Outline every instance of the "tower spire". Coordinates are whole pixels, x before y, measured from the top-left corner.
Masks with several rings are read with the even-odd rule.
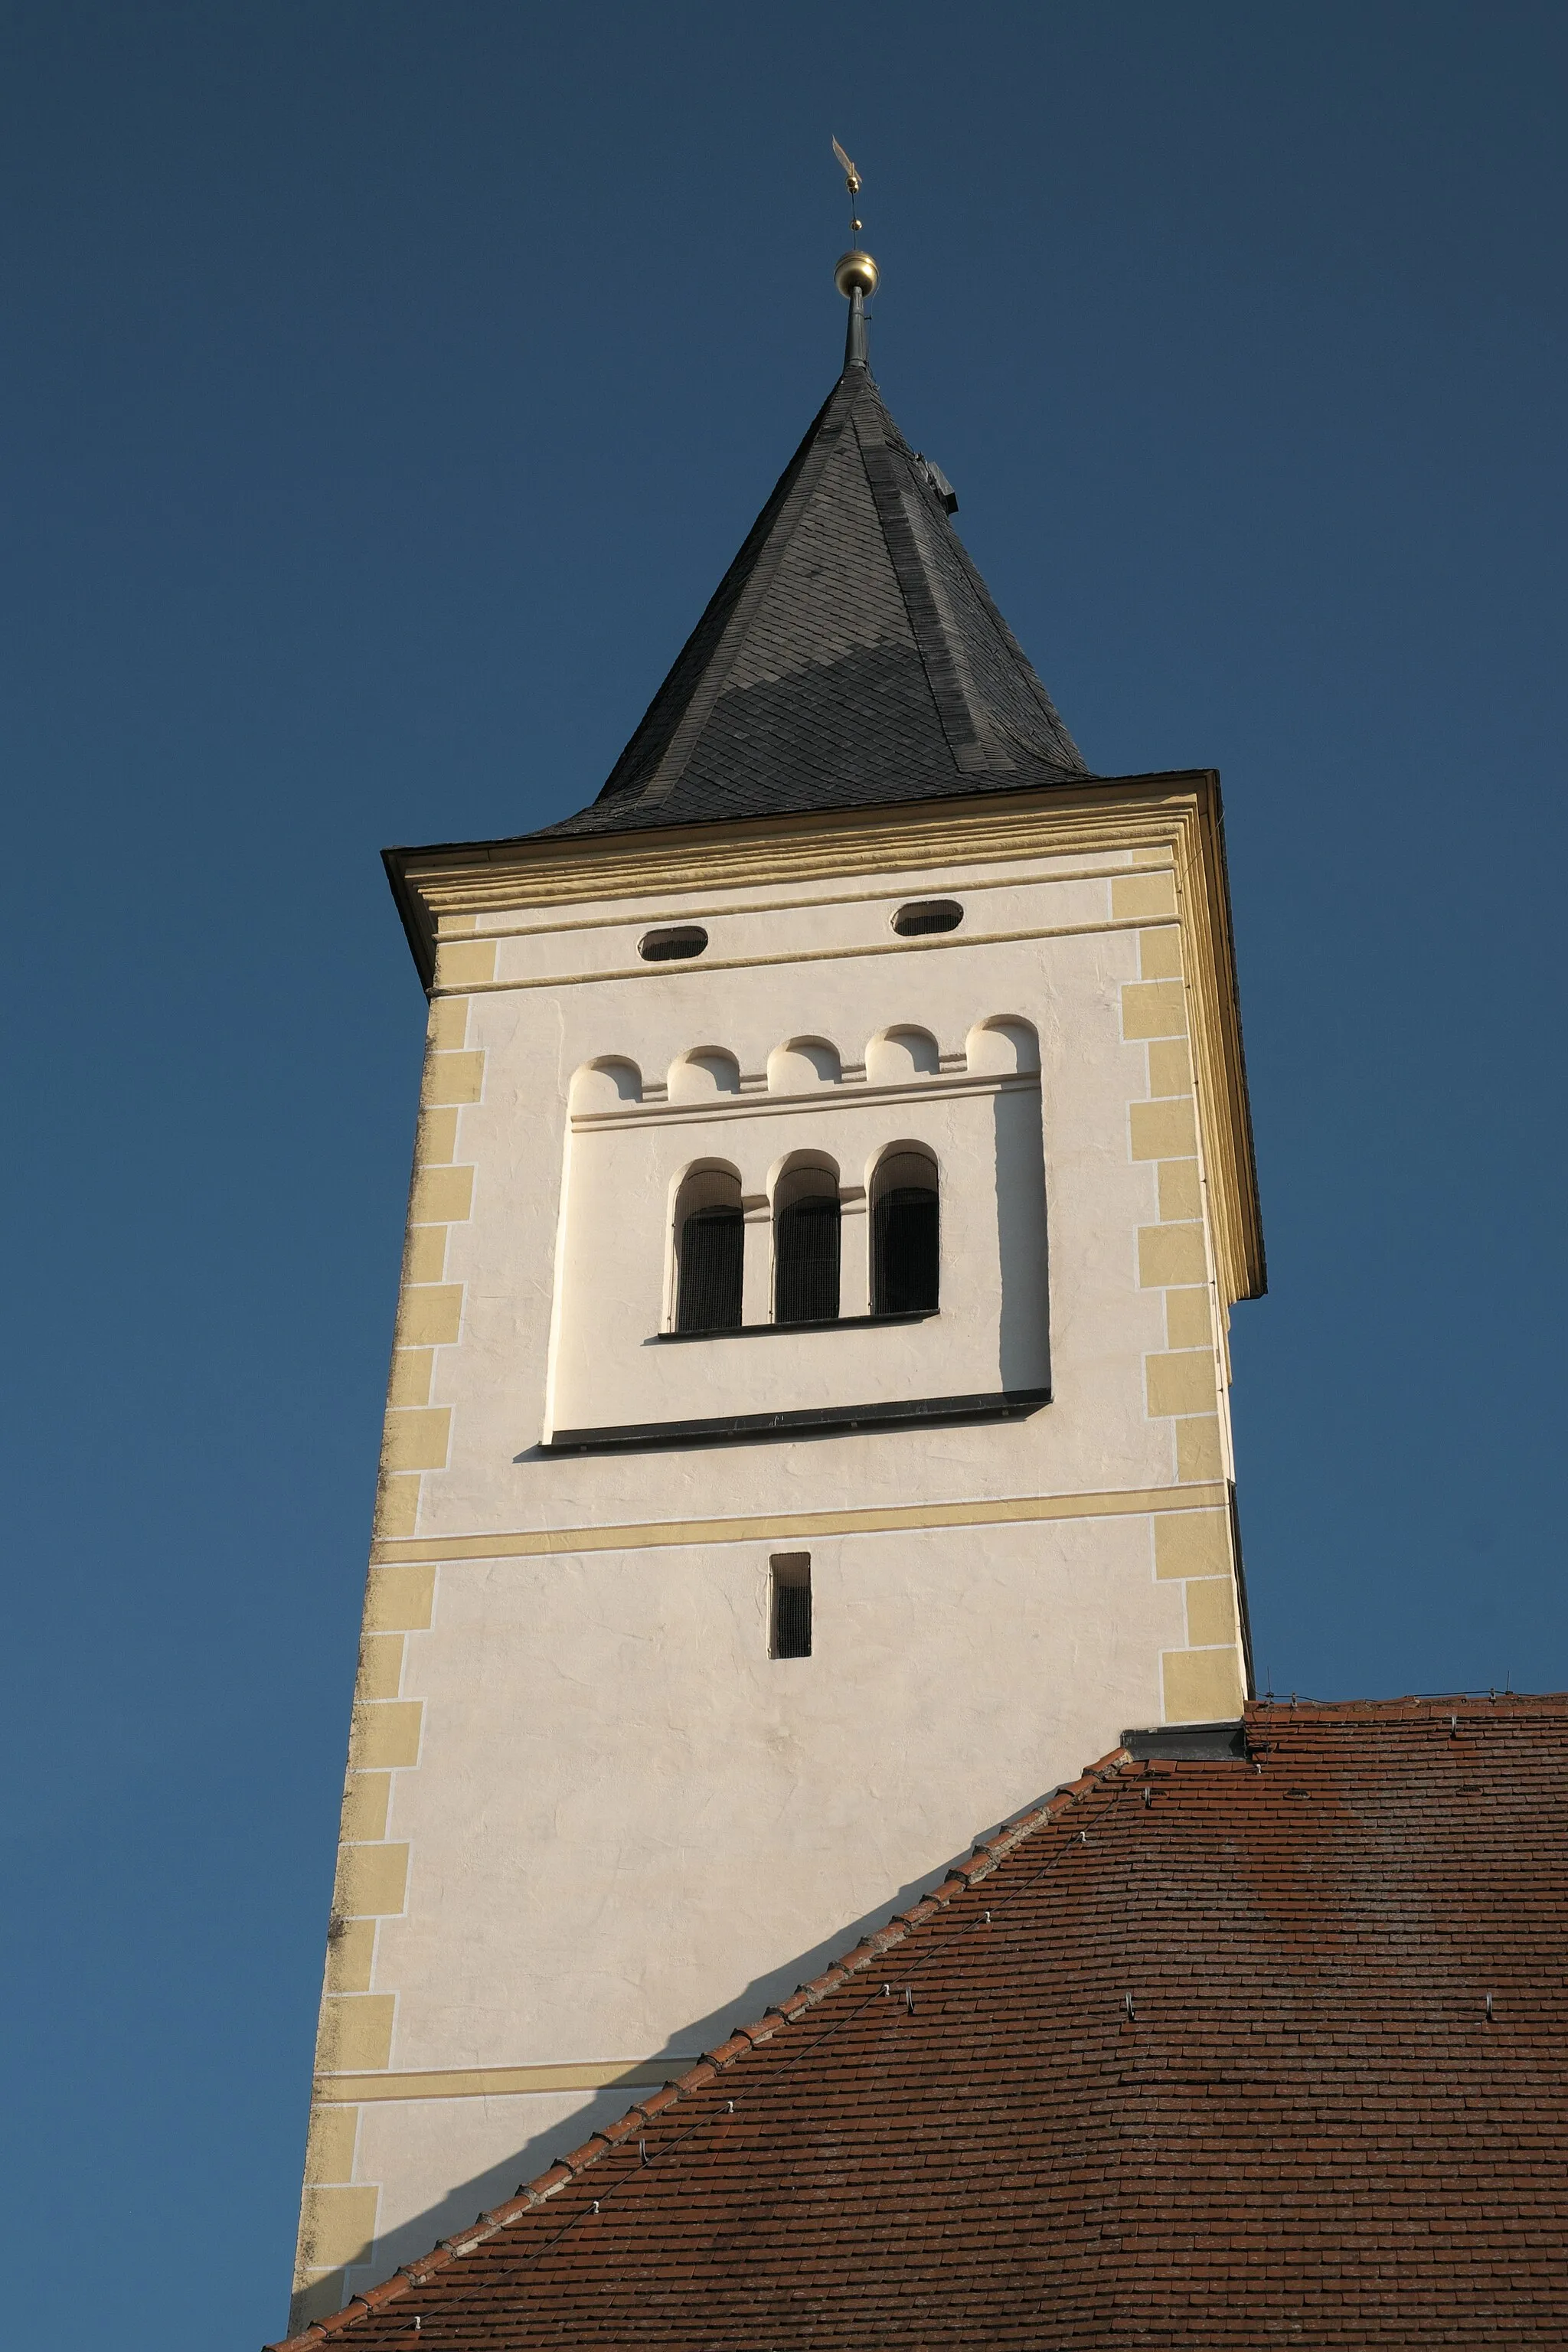
[[[859,247],[858,239],[863,225],[855,209],[862,182],[855,165],[835,136],[832,141],[833,153],[844,171],[850,208],[850,248],[842,255],[835,268],[835,282],[850,305],[844,364],[845,371],[857,367],[868,370],[865,299],[876,290],[879,274],[874,258]]]

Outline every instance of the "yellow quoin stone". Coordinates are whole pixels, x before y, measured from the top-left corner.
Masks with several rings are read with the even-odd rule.
[[[1153,920],[1178,913],[1173,874],[1167,870],[1157,873],[1112,877],[1111,887],[1111,914],[1116,919]]]
[[[304,2194],[300,2231],[301,2264],[308,2270],[345,2268],[368,2252],[375,2226],[378,2193],[374,2187],[311,2186]]]
[[[367,1993],[324,2000],[321,2011],[317,2065],[322,2074],[384,2068],[389,2062],[395,2003],[392,1995]]]

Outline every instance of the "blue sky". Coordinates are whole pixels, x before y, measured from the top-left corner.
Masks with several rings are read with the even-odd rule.
[[[1563,851],[1564,16],[1552,5],[1279,5],[628,6],[422,0],[10,0],[0,16],[5,215],[4,741],[12,871],[10,1552],[0,1997],[7,2021],[7,2334],[65,2347],[251,2347],[280,2328],[422,1028],[422,1002],[379,867],[382,844],[524,831],[591,798],[837,368],[842,203],[828,133],[863,163],[867,238],[883,264],[873,360],[896,415],[957,485],[963,536],[1094,767],[1111,773],[1207,762],[1221,767],[1272,1288],[1234,1328],[1242,1512],[1258,1662],[1278,1687],[1327,1696],[1568,1683],[1557,1473],[1563,1405],[1563,962],[1552,910]]]

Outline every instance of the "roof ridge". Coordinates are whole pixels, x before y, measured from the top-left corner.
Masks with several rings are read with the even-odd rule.
[[[1568,1716],[1568,1693],[1526,1693],[1495,1690],[1405,1695],[1397,1697],[1322,1700],[1298,1695],[1249,1699],[1245,1706],[1245,1719],[1249,1725],[1277,1722],[1279,1718],[1345,1720],[1399,1717],[1416,1722],[1445,1717],[1458,1707],[1496,1716],[1513,1710],[1529,1715]]]
[[[908,1939],[1005,1860],[1030,1837],[1056,1822],[1133,1759],[1121,1743],[1078,1776],[974,1843],[968,1856],[950,1866],[942,1883],[905,1911],[898,1913],[782,2002],[771,2005],[755,2023],[740,2027],[692,2067],[589,2136],[589,2139],[521,2186],[515,2196],[478,2217],[469,2228],[438,2242],[428,2255],[400,2266],[389,2279],[354,2294],[342,2310],[311,2322],[304,2330],[264,2347],[264,2352],[299,2352],[331,2340],[364,2315],[426,2283],[447,2265],[502,2232],[515,2221],[543,2205],[655,2117],[716,2081],[720,2074],[818,2004],[826,1995]]]

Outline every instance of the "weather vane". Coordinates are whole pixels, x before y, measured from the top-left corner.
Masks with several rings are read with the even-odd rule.
[[[854,163],[836,137],[831,142],[834,154],[846,176],[846,184],[850,201],[850,231],[852,242],[858,235],[864,224],[855,215],[855,204],[862,184],[861,179]]]
[[[875,292],[879,278],[878,267],[871,256],[860,248],[858,241],[864,224],[857,214],[857,200],[863,182],[858,169],[837,138],[831,140],[834,155],[844,173],[849,201],[851,246],[836,265],[835,278],[839,290],[852,304],[852,346],[858,345],[857,357],[864,358],[863,327],[857,337],[854,331],[863,299]]]

